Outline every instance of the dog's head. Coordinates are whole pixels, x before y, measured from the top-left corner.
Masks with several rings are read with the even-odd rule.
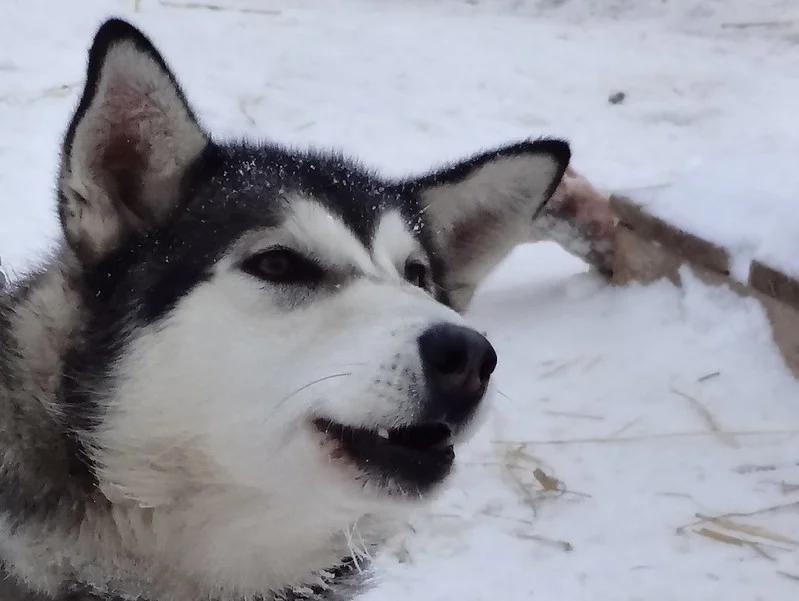
[[[491,344],[460,317],[482,277],[529,232],[531,220],[553,192],[569,161],[568,144],[554,140],[523,142],[492,151],[419,178],[396,181],[383,179],[339,155],[290,151],[270,144],[222,143],[212,140],[197,120],[175,78],[150,42],[130,25],[114,20],[102,26],[90,51],[86,87],[64,143],[59,181],[59,215],[67,243],[78,260],[89,324],[66,365],[66,415],[80,435],[102,490],[113,501],[174,508],[198,502],[208,491],[246,495],[258,516],[280,515],[341,530],[360,516],[424,497],[445,480],[453,464],[453,445],[466,435],[486,396],[497,358]],[[220,516],[232,525],[237,516]]]

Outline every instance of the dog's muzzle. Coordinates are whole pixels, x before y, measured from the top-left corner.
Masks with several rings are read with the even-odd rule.
[[[418,347],[425,383],[421,412],[413,422],[394,427],[363,428],[345,425],[329,419],[318,418],[313,421],[315,428],[336,445],[330,457],[344,458],[381,482],[393,482],[406,494],[421,495],[445,479],[450,472],[454,461],[453,438],[465,428],[475,415],[486,393],[490,378],[497,365],[497,356],[495,350],[485,337],[470,328],[448,323],[438,323],[425,330],[418,338]]]

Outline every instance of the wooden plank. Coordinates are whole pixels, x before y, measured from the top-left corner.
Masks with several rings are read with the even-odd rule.
[[[639,205],[627,199],[615,197],[614,207],[620,219],[614,235],[615,260],[612,284],[625,285],[632,282],[649,283],[665,278],[681,286],[679,268],[686,264],[698,278],[709,285],[723,285],[739,295],[756,299],[763,306],[769,321],[773,338],[788,367],[795,377],[799,378],[799,281],[757,261],[753,262],[747,284],[731,278],[726,268],[728,257],[726,251],[706,242],[685,244],[685,236],[666,232],[670,230],[679,231],[658,219],[646,214]]]
[[[674,253],[678,254],[692,263],[723,275],[729,275],[729,255],[724,248],[702,239],[695,235],[680,229],[646,212],[641,205],[628,198],[616,195],[612,195],[610,200],[611,206],[618,218],[619,222],[645,239],[656,241]]]
[[[763,294],[780,301],[799,311],[799,281],[775,269],[755,260],[751,263],[749,278],[749,285],[754,289]]]

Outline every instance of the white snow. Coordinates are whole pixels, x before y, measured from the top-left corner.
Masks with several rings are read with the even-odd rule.
[[[602,188],[630,188],[667,183],[729,151],[788,153],[798,148],[799,24],[795,2],[735,0],[496,0],[378,0],[207,0],[223,9],[176,8],[165,0],[6,0],[0,30],[0,256],[7,267],[20,271],[47,248],[56,228],[52,197],[58,143],[77,98],[88,43],[99,21],[111,12],[131,19],[149,32],[172,63],[208,127],[220,134],[267,136],[291,143],[338,146],[391,173],[406,173],[520,136],[554,134],[572,139],[576,168]],[[545,244],[518,248],[478,294],[471,316],[498,347],[500,394],[490,421],[464,453],[454,485],[431,510],[419,516],[405,538],[377,558],[377,583],[364,600],[481,601],[534,599],[581,601],[789,601],[799,593],[799,383],[789,375],[774,345],[761,307],[724,290],[706,287],[686,274],[683,290],[666,283],[611,290],[556,246]],[[729,233],[739,227],[746,244],[759,244],[748,232],[787,227],[782,218],[758,220],[749,205],[729,209]],[[714,515],[753,513],[728,519],[766,530],[733,531],[725,522],[678,530],[697,520],[697,514]],[[774,197],[789,199],[791,188],[751,169],[748,175]],[[568,493],[544,492],[541,473],[561,481]],[[606,99],[619,90],[628,94],[624,103],[612,106]],[[735,545],[712,532],[761,543]],[[730,191],[729,174],[722,168],[718,186]],[[734,175],[742,187],[748,173]]]
[[[649,212],[686,231],[693,233],[726,249],[730,255],[731,273],[737,280],[747,283],[751,261],[756,259],[794,277],[799,277],[799,149],[795,152],[750,154],[742,152],[714,158],[691,171],[673,183],[652,193],[633,195]]]

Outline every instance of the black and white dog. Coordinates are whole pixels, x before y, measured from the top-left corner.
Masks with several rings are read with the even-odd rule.
[[[198,121],[167,64],[144,35],[122,20],[110,20],[99,29],[90,51],[85,89],[63,143],[56,201],[64,239],[44,268],[7,286],[0,301],[0,597],[4,601],[180,601],[351,597],[358,579],[355,559],[389,536],[409,509],[433,495],[453,468],[455,446],[467,437],[488,395],[497,358],[492,345],[461,318],[482,278],[516,245],[529,240],[570,160],[569,145],[559,140],[524,141],[493,150],[416,179],[392,182],[339,155],[291,150],[269,144],[225,143],[213,140]]]

